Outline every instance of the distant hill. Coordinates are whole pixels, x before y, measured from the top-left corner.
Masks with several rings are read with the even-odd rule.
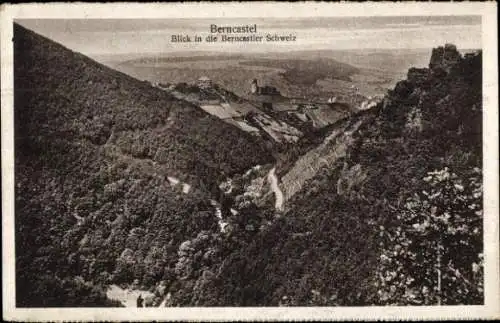
[[[292,59],[288,60],[270,59],[251,60],[249,61],[240,62],[241,65],[259,66],[282,69],[286,72],[281,73],[284,79],[293,84],[306,85],[315,84],[317,80],[328,78],[343,80],[350,80],[350,76],[360,71],[355,67],[330,59],[321,58],[316,60],[310,60]]]
[[[327,99],[332,96],[345,97],[345,101],[354,101],[351,103],[361,103],[352,96],[360,96],[352,92],[354,84],[361,88],[369,88],[367,96],[371,96],[375,92],[380,92],[378,87],[387,83],[386,71],[365,72],[353,66],[328,57],[300,56],[293,52],[280,55],[273,53],[249,53],[236,55],[227,53],[199,55],[195,53],[181,57],[173,53],[168,56],[159,54],[155,57],[147,56],[142,58],[126,59],[109,63],[113,68],[138,78],[150,81],[154,83],[187,83],[195,81],[202,76],[206,76],[230,91],[243,98],[248,98],[250,80],[257,79],[261,86],[269,86],[276,87],[285,97],[318,98]],[[235,73],[236,68],[240,73]],[[361,72],[361,76],[356,75]]]
[[[354,66],[361,69],[380,69],[392,74],[397,75],[401,73],[405,73],[410,67],[421,67],[426,66],[429,60],[430,54],[428,49],[361,49],[352,50],[330,50],[289,52],[290,56],[309,58],[313,57],[322,58],[330,58],[340,62]]]
[[[17,306],[96,306],[108,304],[102,290],[108,283],[131,282],[136,279],[146,286],[154,285],[175,263],[176,251],[181,241],[200,231],[218,227],[209,201],[219,182],[233,174],[243,172],[254,165],[272,162],[273,158],[260,140],[208,114],[195,105],[174,98],[164,91],[109,68],[20,26],[15,23],[14,28],[16,221],[16,248]],[[181,192],[168,177],[181,181],[190,193]],[[134,256],[123,260],[129,252]]]
[[[172,53],[176,56],[163,57],[159,56],[146,57],[142,57],[124,61],[120,64],[129,65],[154,64],[169,63],[178,63],[188,61],[214,61],[232,59],[243,59],[246,57],[241,54],[232,54],[222,53],[215,55],[209,53],[205,54],[201,53],[185,53],[190,55],[188,56],[183,56],[179,53]]]
[[[310,60],[293,58],[285,60],[266,58],[261,58],[251,59],[251,57],[243,55],[229,55],[222,53],[219,55],[213,56],[205,55],[182,57],[147,57],[129,60],[118,64],[125,66],[158,65],[169,63],[194,62],[199,61],[210,62],[217,61],[238,60],[240,65],[272,68],[284,70],[283,76],[288,82],[296,84],[314,84],[318,79],[329,78],[343,80],[349,80],[349,76],[358,72],[356,67],[327,58],[321,58],[317,60]]]

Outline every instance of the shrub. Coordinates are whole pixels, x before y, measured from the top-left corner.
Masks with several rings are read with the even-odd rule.
[[[422,179],[425,183],[424,190],[407,199],[403,209],[397,215],[401,225],[394,228],[380,228],[380,235],[384,237],[383,251],[380,257],[379,280],[379,299],[382,304],[413,305],[417,304],[432,305],[483,304],[482,225],[483,214],[482,203],[482,185],[480,169],[475,168],[459,176],[446,167],[442,170],[430,172]]]

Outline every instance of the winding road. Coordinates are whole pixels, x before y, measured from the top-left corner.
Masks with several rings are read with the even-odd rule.
[[[273,167],[268,174],[268,180],[272,191],[274,192],[276,200],[275,201],[275,206],[276,210],[281,211],[283,210],[283,206],[284,198],[283,192],[281,190],[278,185],[278,179],[275,173],[275,167]]]

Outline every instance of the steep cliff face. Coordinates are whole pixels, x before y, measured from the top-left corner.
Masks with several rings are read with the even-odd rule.
[[[480,172],[482,159],[481,124],[482,107],[481,52],[460,57],[453,45],[433,50],[430,69],[410,69],[406,80],[401,81],[387,94],[382,103],[353,120],[338,125],[323,142],[297,160],[281,178],[281,184],[288,199],[285,203],[286,212],[268,228],[262,231],[251,241],[232,253],[216,270],[219,274],[206,288],[199,302],[245,305],[303,305],[434,304],[479,304],[483,303],[481,274],[482,231],[481,180]]]

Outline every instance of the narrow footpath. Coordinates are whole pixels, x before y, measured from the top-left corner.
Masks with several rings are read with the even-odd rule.
[[[268,174],[268,181],[270,185],[271,189],[275,195],[275,207],[277,211],[283,211],[283,207],[284,197],[283,193],[279,187],[278,183],[278,179],[275,173],[275,167],[273,167]]]

